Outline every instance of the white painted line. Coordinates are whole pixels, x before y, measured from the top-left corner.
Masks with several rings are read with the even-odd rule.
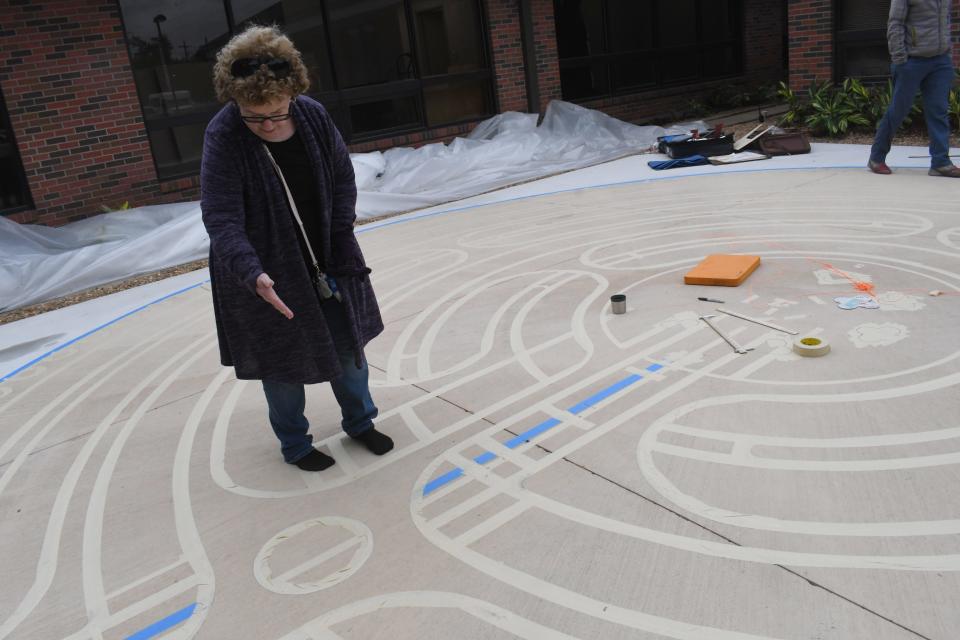
[[[563,423],[567,423],[582,430],[588,430],[594,427],[594,423],[584,418],[583,415],[589,415],[591,409],[596,409],[596,405],[577,414],[572,413],[564,409],[561,409],[554,404],[545,402],[537,405],[537,409],[550,417],[555,419]]]
[[[405,405],[398,410],[398,414],[417,440],[426,441],[432,439],[433,433],[425,424],[416,412],[415,408],[408,405]]]
[[[432,526],[439,529],[476,508],[487,502],[494,497],[500,495],[498,491],[492,488],[488,488],[475,495],[462,501],[453,507],[442,513],[430,518],[430,522]]]
[[[279,640],[327,640],[332,637],[323,635],[330,627],[371,614],[392,609],[455,609],[472,616],[475,620],[470,627],[483,628],[476,625],[483,623],[502,630],[522,640],[579,640],[571,636],[523,618],[501,607],[467,596],[455,593],[428,591],[411,591],[384,594],[353,602],[319,616],[293,632],[284,636]]]
[[[100,440],[130,402],[157,377],[163,372],[159,369],[154,371],[124,397],[86,440],[65,475],[51,510],[44,536],[34,582],[14,611],[0,626],[0,639],[8,636],[34,609],[49,589],[56,571],[65,518],[80,476]],[[49,405],[51,409],[80,389],[85,389],[51,421],[45,423],[43,428],[33,430],[34,436],[19,453],[0,479],[0,493],[41,439],[88,396],[122,370],[121,362],[135,367],[136,363],[132,356],[136,353],[143,355],[166,346],[166,341],[196,322],[200,318],[199,314],[181,324],[170,326],[146,339],[147,346],[136,343],[88,374],[60,395]],[[45,408],[24,425],[28,430],[48,413]],[[7,442],[14,442],[20,436],[16,435]]]
[[[103,538],[104,518],[109,485],[126,443],[143,418],[170,386],[182,378],[183,373],[213,350],[218,345],[212,334],[203,336],[169,358],[155,373],[164,372],[173,365],[179,364],[143,399],[113,438],[109,449],[99,468],[94,485],[90,493],[83,529],[82,559],[84,600],[90,629],[101,630],[100,624],[110,615],[103,580]],[[99,430],[109,429],[109,423],[103,423]]]
[[[471,442],[483,448],[498,457],[485,466],[489,466],[498,461],[501,463],[504,461],[509,462],[518,467],[523,468],[530,462],[530,458],[517,451],[519,447],[509,448],[502,442],[488,433],[482,433],[471,439]],[[547,433],[552,433],[554,429],[558,429],[560,425],[546,432]]]
[[[422,496],[422,486],[416,488],[416,491],[420,492],[421,498],[420,503],[425,508],[435,502],[465,486],[464,481],[472,480],[468,477],[461,477],[433,491],[427,496]]]
[[[332,456],[336,461],[336,466],[339,466],[344,473],[351,478],[356,476],[360,469],[359,465],[352,457],[344,445],[344,436],[337,438],[333,438],[325,440],[325,444],[329,449]],[[317,476],[321,474],[312,472],[306,475]]]
[[[135,603],[109,615],[104,621],[103,631],[111,629],[133,618],[159,606],[171,600],[177,596],[196,587],[197,583],[197,576],[191,576],[166,587]]]
[[[254,575],[260,585],[271,592],[286,595],[308,594],[330,588],[348,579],[366,563],[373,551],[373,534],[364,523],[352,519],[334,516],[326,516],[303,521],[291,526],[278,533],[265,543],[257,555],[253,563]],[[335,527],[352,534],[350,538],[330,548],[311,559],[285,572],[279,576],[273,576],[269,561],[273,554],[279,547],[314,527]],[[301,583],[293,583],[289,578],[300,575],[350,550],[356,546],[360,546],[343,567],[320,579]]]
[[[171,640],[178,640],[181,635],[185,638],[194,637],[206,619],[214,598],[216,577],[206,552],[194,515],[190,490],[190,462],[196,437],[202,420],[215,395],[225,380],[233,375],[233,369],[224,367],[215,375],[194,406],[183,428],[174,461],[172,479],[172,490],[176,528],[178,539],[185,556],[189,561],[197,580],[196,606],[192,615],[171,634]]]
[[[323,553],[293,568],[274,578],[274,582],[289,582],[294,578],[328,561],[360,544],[363,540],[359,538],[351,538],[329,549]]]
[[[177,561],[159,569],[106,595],[107,600],[111,600],[120,595],[126,592],[167,573],[185,564],[186,560],[182,555]]]
[[[516,502],[480,523],[480,524],[461,534],[455,539],[456,543],[465,546],[469,546],[508,523],[528,510],[530,506],[521,502]]]

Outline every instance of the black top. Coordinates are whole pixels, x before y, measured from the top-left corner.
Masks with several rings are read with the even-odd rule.
[[[315,256],[322,270],[325,269],[319,226],[319,206],[316,177],[304,144],[299,134],[295,132],[289,139],[281,142],[265,142],[281,170],[292,195]],[[312,276],[313,270],[309,252],[305,246],[296,221],[294,220],[303,257]]]

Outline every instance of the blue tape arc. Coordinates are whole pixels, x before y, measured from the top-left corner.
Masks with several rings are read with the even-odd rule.
[[[120,321],[153,305],[201,286],[210,282],[209,278],[204,281],[168,294],[123,314],[95,328],[90,330],[51,350],[41,355],[0,378],[1,383],[56,353],[88,337],[93,334],[102,330]]]
[[[504,443],[505,446],[512,449],[540,434],[561,424],[560,420],[552,418],[545,421],[523,433],[511,439]]]
[[[125,640],[147,640],[156,636],[164,632],[174,626],[190,618],[198,604],[194,603],[141,630],[125,638]]]
[[[458,467],[436,478],[425,485],[423,489],[422,495],[425,496],[446,484],[462,476],[464,471]]]
[[[491,452],[484,452],[484,453],[474,458],[474,461],[478,464],[482,465],[493,460],[497,458],[497,456]]]
[[[619,381],[567,410],[571,413],[576,414],[633,384],[643,379],[642,375],[634,374]],[[539,435],[561,424],[561,421],[555,418],[551,418],[503,443],[508,448],[513,449]],[[425,496],[446,484],[462,476],[464,471],[458,467],[432,480],[423,487],[422,495]],[[497,458],[494,453],[488,451],[476,456],[473,460],[478,464],[485,464]],[[652,373],[662,369],[663,365],[655,363],[648,366],[646,370]]]

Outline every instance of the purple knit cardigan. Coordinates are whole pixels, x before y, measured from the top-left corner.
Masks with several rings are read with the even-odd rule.
[[[222,365],[233,366],[239,379],[264,379],[292,383],[316,383],[334,379],[342,374],[334,346],[297,241],[298,228],[289,210],[284,190],[265,152],[262,142],[242,121],[236,103],[229,103],[213,118],[206,129],[201,168],[201,214],[211,241],[210,269],[215,317]],[[356,187],[350,156],[330,116],[316,100],[300,95],[291,104],[294,121],[314,167],[320,211],[300,213],[320,216],[321,255],[327,256],[327,272],[335,277],[342,294],[355,352],[360,359],[363,347],[384,329],[362,252],[354,234]],[[255,281],[264,271],[275,281],[274,289],[295,315],[290,321],[255,294]]]

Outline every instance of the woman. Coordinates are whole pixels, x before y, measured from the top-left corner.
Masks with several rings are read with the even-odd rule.
[[[201,205],[203,220],[211,241],[210,268],[215,316],[222,364],[234,367],[238,379],[261,379],[271,422],[285,461],[307,471],[319,471],[334,464],[333,458],[313,448],[305,412],[304,384],[329,382],[341,408],[343,430],[379,456],[393,448],[392,440],[372,426],[378,411],[370,395],[364,346],[384,329],[361,249],[354,235],[356,185],[349,154],[329,115],[319,103],[303,95],[309,84],[306,67],[292,42],[276,28],[253,26],[232,38],[218,54],[213,72],[217,97],[226,104],[206,128],[201,170]]]

